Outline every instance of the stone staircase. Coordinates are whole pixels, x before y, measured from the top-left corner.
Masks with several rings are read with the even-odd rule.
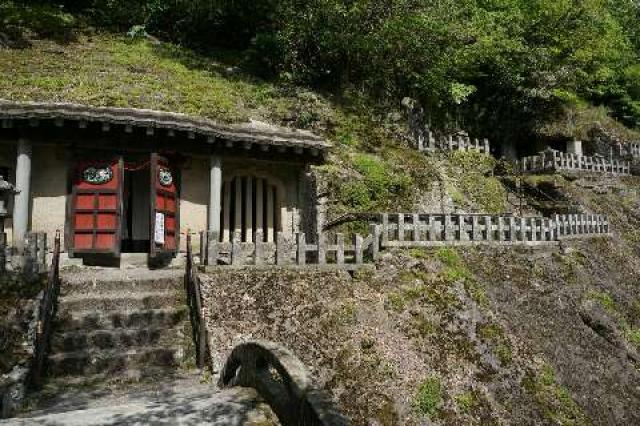
[[[195,360],[189,315],[183,283],[183,272],[179,270],[118,269],[82,268],[62,272],[59,303],[47,361],[47,379],[43,390],[31,396],[31,414],[73,408],[75,403],[87,404],[91,394],[97,399],[104,395],[135,392],[142,389],[146,391],[178,381],[198,383],[200,379],[194,368]]]

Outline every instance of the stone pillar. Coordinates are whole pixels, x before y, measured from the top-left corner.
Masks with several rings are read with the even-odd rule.
[[[582,141],[577,140],[567,141],[567,153],[569,154],[573,154],[581,156],[583,155],[582,142]]]
[[[253,242],[253,221],[254,223],[253,214],[253,184],[251,176],[247,176],[245,195],[245,242]]]
[[[235,198],[234,231],[233,240],[241,241],[242,229],[242,193],[243,177],[239,176],[235,179]]]
[[[256,178],[256,215],[255,219],[256,235],[256,242],[262,242],[264,237],[264,223],[263,219],[264,215],[264,199],[263,195],[264,187],[264,180],[260,178]],[[260,234],[257,232],[260,231]]]
[[[274,190],[275,188],[271,185],[267,185],[267,204],[266,208],[267,212],[267,221],[266,225],[267,229],[267,242],[274,242],[274,217],[275,213],[274,206],[275,201],[274,198]]]
[[[228,242],[232,239],[230,238],[231,228],[231,192],[231,182],[227,180],[224,184],[224,212],[223,227],[224,225],[222,242]]]
[[[221,220],[222,194],[222,170],[220,157],[216,156],[212,156],[210,159],[210,187],[208,229],[211,233],[214,233],[219,236],[221,231]]]
[[[32,149],[31,143],[27,139],[21,138],[18,142],[17,148],[16,179],[16,190],[20,192],[15,195],[13,213],[13,242],[19,252],[23,251],[25,243],[25,236],[28,231],[29,221],[29,212],[30,196]]]

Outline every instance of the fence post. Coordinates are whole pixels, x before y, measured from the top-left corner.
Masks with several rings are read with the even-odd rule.
[[[497,219],[498,222],[497,227],[498,237],[498,241],[502,242],[505,241],[504,223],[504,219],[502,216],[498,216]]]
[[[388,234],[389,230],[389,215],[385,212],[382,216],[382,230],[381,241],[382,247],[386,247],[388,243],[388,238],[389,238]]]
[[[479,224],[479,217],[475,215],[473,216],[472,217],[472,240],[475,241],[480,241],[482,240],[482,236],[481,231]]]
[[[493,228],[492,217],[490,216],[485,216],[484,218],[486,234],[486,239],[489,243],[490,242],[494,240],[493,232]]]
[[[371,251],[372,257],[374,261],[378,259],[379,252],[380,248],[381,229],[382,229],[381,225],[373,224],[370,227],[372,236],[373,238],[371,247]]]
[[[336,243],[337,247],[336,260],[338,265],[343,265],[344,263],[345,254],[344,235],[341,233],[337,233],[336,236]]]
[[[398,227],[398,241],[402,241],[401,242],[405,240],[405,222],[404,224],[405,219],[405,215],[404,213],[400,213],[397,215],[398,219],[397,223]]]
[[[520,230],[519,234],[521,242],[522,241],[527,241],[527,222],[526,218],[522,217],[520,219]]]
[[[490,149],[489,140],[485,138],[483,141],[484,151],[486,154],[490,154]]]
[[[255,258],[254,262],[256,266],[260,266],[264,265],[265,261],[265,251],[264,234],[262,229],[258,229],[255,233]]]
[[[355,234],[353,244],[354,242],[354,251],[355,263],[359,265],[363,263],[363,237],[359,234]],[[374,238],[375,240],[375,235]]]
[[[415,213],[413,215],[413,241],[420,241],[421,239],[421,234],[420,219],[419,214]]]
[[[6,269],[6,261],[7,241],[7,234],[5,233],[0,233],[0,272],[4,272]]]
[[[206,235],[205,231],[201,231],[199,234],[200,240],[200,264],[203,265],[207,265],[207,242]]]
[[[452,234],[452,220],[451,215],[446,214],[448,215],[444,215],[444,233],[445,241],[452,241],[454,236]]]
[[[240,265],[241,263],[241,247],[240,240],[237,233],[235,233],[231,245],[232,243],[231,250],[231,264],[235,266],[236,265]]]
[[[296,234],[297,242],[296,240],[297,246],[297,252],[296,261],[298,265],[306,265],[306,242],[305,233],[301,232]]]
[[[219,244],[219,232],[206,232],[207,245],[206,247],[207,255],[206,253],[207,259],[207,265],[216,265],[218,260],[220,247]]]
[[[284,234],[281,232],[277,234],[276,241],[276,261],[277,265],[285,265],[288,263],[287,258],[289,254],[287,248],[287,242]]]
[[[322,265],[326,264],[326,234],[322,233],[320,234],[319,234],[317,238],[318,250],[318,265]]]
[[[427,240],[430,241],[434,241],[437,239],[436,236],[437,233],[435,227],[435,218],[430,213],[427,218],[427,224],[428,228],[427,231]]]
[[[509,218],[509,240],[510,242],[514,242],[516,241],[517,233],[517,228],[516,221],[515,217],[511,216]]]

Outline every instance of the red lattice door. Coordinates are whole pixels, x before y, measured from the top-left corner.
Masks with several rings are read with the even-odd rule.
[[[78,163],[74,173],[73,180],[71,211],[69,217],[69,226],[70,239],[69,250],[71,254],[109,254],[115,256],[120,256],[121,248],[121,232],[123,173],[124,168],[122,158],[118,157],[109,161],[85,161]]]
[[[151,257],[156,257],[164,255],[173,255],[177,252],[179,245],[179,202],[177,181],[177,177],[175,171],[171,166],[169,161],[165,158],[154,153],[151,157],[151,218],[150,222],[151,226],[151,248],[150,253]]]

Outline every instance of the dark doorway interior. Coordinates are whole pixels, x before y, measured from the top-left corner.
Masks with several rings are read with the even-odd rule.
[[[150,174],[148,166],[140,168],[133,168],[125,171],[123,194],[124,201],[122,234],[122,253],[149,253],[150,245]]]

